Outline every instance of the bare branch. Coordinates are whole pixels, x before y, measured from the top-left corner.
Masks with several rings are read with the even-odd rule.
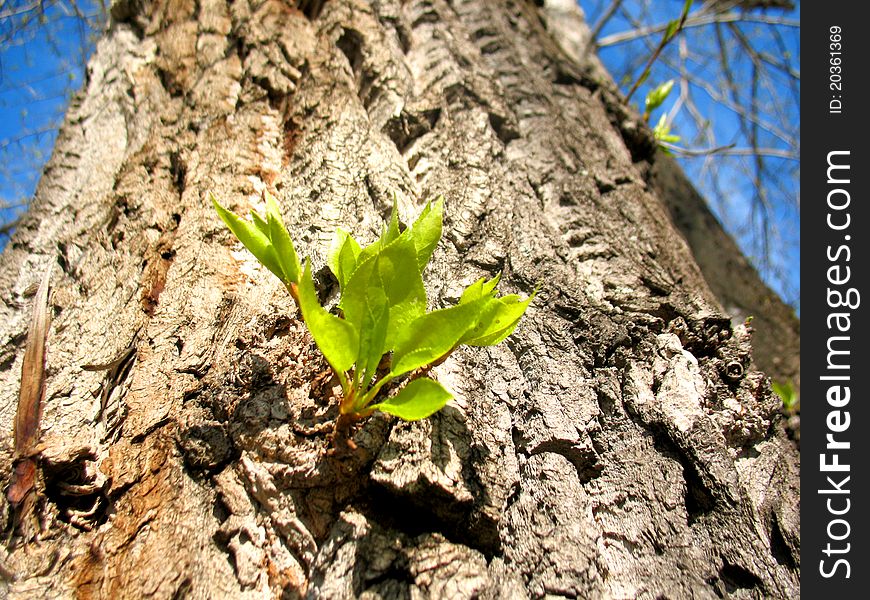
[[[685,5],[676,24],[676,28],[672,30],[673,21],[669,23],[665,33],[658,45],[653,52],[645,66],[626,95],[626,102],[629,102],[634,93],[637,89],[646,79],[650,72],[651,67],[668,43],[677,35],[681,32],[688,16],[688,12],[691,5],[691,0],[685,4]]]
[[[0,224],[0,236],[7,236],[17,227],[20,222],[20,217]]]
[[[703,157],[711,155],[746,156],[758,156],[771,157],[785,159],[799,162],[800,158],[798,154],[791,151],[775,148],[736,147],[732,144],[706,149],[692,149],[665,142],[660,142],[661,145],[678,155],[688,157]]]
[[[42,5],[42,0],[35,0],[29,4],[16,8],[12,8],[0,11],[0,20],[8,19],[14,17],[21,15],[34,10]],[[1,4],[5,5],[5,1]]]
[[[611,3],[593,27],[590,36],[590,43],[588,47],[594,45],[598,36],[604,27],[611,19],[622,4],[623,0],[612,0]]]
[[[740,13],[710,14],[697,14],[687,19],[683,27],[684,29],[709,25],[716,23],[749,22],[800,28],[800,22],[789,19],[759,15]],[[627,42],[666,31],[668,23],[662,23],[656,25],[643,27],[609,35],[595,43],[600,47],[605,47]]]
[[[29,138],[38,136],[53,132],[58,128],[56,124],[50,124],[35,130],[24,133],[13,138],[0,141],[0,151],[4,150],[11,145],[22,141]]]

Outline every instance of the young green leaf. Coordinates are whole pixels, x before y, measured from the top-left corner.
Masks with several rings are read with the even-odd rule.
[[[684,24],[693,3],[693,0],[686,0],[683,7],[679,18],[669,22],[666,29],[663,39],[663,43],[670,41],[682,28]]]
[[[673,143],[679,142],[681,140],[680,136],[671,134],[669,125],[667,124],[666,115],[663,114],[653,130],[654,137],[658,142]],[[667,152],[667,149],[663,145],[663,149]]]
[[[676,19],[668,22],[666,30],[662,40],[669,41],[677,33],[680,26],[680,19]]]
[[[255,211],[251,211],[252,221],[257,228],[264,234],[268,237],[270,237],[270,232],[268,222]]]
[[[299,306],[306,324],[317,345],[335,372],[341,374],[350,369],[357,360],[360,343],[359,333],[353,324],[330,313],[321,306],[318,299],[311,274],[310,260],[306,259],[304,272],[299,282],[298,287]]]
[[[360,382],[364,389],[369,384],[375,376],[382,357],[389,321],[389,307],[383,294],[373,293],[370,297],[366,309],[360,334],[360,341],[359,356],[357,360],[357,369],[361,375]]]
[[[412,240],[401,237],[396,239],[369,258],[358,263],[343,292],[340,306],[350,322],[357,324],[361,322],[365,304],[366,291],[371,281],[377,281],[386,295],[389,307],[389,320],[383,353],[392,348],[397,333],[406,327],[411,321],[424,313],[426,308],[426,297],[421,274],[417,265],[415,248]],[[367,247],[360,255],[361,260],[368,249]],[[372,279],[375,269],[378,278]]]
[[[341,289],[344,290],[348,281],[353,273],[357,265],[357,261],[362,251],[359,245],[350,234],[338,228],[328,256],[328,262],[330,269],[333,273],[338,281]]]
[[[519,296],[513,295],[492,299],[481,313],[476,324],[463,336],[460,342],[472,346],[488,346],[498,344],[513,332],[519,320],[536,294],[532,294],[527,300],[520,300]]]
[[[430,416],[442,408],[454,396],[440,384],[429,378],[420,378],[412,381],[399,391],[396,395],[370,407],[371,409],[380,410],[408,421],[418,420]]]
[[[380,240],[382,248],[385,247],[394,240],[398,238],[400,234],[398,219],[398,208],[397,210],[398,202],[395,193],[393,195],[393,206],[392,206],[390,222],[387,228],[382,235]]]
[[[671,79],[651,90],[647,95],[645,101],[645,113],[647,116],[654,110],[660,107],[664,102],[672,91],[674,83],[674,79]]]
[[[494,291],[497,284],[500,279],[500,274],[497,274],[494,278],[487,282],[483,277],[467,287],[460,298],[459,303],[462,304],[476,300],[485,296],[494,297]]]
[[[397,335],[412,321],[426,312],[427,299],[420,269],[417,264],[415,246],[410,240],[397,239],[379,254],[379,270],[381,279],[390,307],[390,317],[384,349],[385,352],[393,348]]]
[[[279,206],[275,197],[270,193],[267,190],[264,195],[265,196],[267,211],[267,220],[269,215],[272,215],[277,220],[279,224],[284,225],[282,214]]]
[[[791,381],[780,382],[776,381],[771,382],[772,391],[781,399],[786,410],[790,410],[796,406],[798,402],[798,395]]]
[[[268,224],[270,236],[278,261],[284,274],[283,280],[285,284],[290,283],[299,283],[300,265],[299,260],[291,239],[284,225],[274,213],[270,211],[268,214]]]
[[[284,280],[284,274],[273,246],[268,236],[256,225],[243,220],[239,216],[220,205],[214,196],[210,193],[210,198],[216,210],[223,221],[242,243],[260,262],[281,279]]]
[[[474,326],[482,312],[491,300],[488,296],[476,300],[427,313],[417,318],[400,332],[396,340],[392,361],[391,374],[397,376],[431,363],[449,353],[466,333],[470,329]]]
[[[442,235],[443,205],[443,197],[439,197],[434,205],[429,201],[414,224],[402,235],[407,235],[413,240],[417,254],[418,267],[422,271],[428,263]]]
[[[363,387],[366,387],[375,373],[384,351],[385,342],[389,321],[389,302],[383,286],[379,263],[381,258],[379,253],[358,271],[356,275],[342,292],[342,305],[347,321],[355,325],[360,334],[359,351],[356,376]]]
[[[359,323],[361,318],[370,286],[377,286],[386,294],[388,303],[392,306],[399,303],[408,296],[414,296],[416,285],[412,285],[414,279],[419,279],[421,289],[423,282],[417,270],[413,245],[406,240],[399,240],[367,256],[370,245],[359,254],[360,259],[341,294],[341,308],[344,312],[345,318],[352,323]],[[425,290],[423,290],[423,299],[425,299]]]
[[[361,265],[394,241],[400,236],[398,220],[397,202],[394,194],[394,203],[392,208],[390,221],[389,224],[383,227],[381,235],[376,241],[363,249],[360,253],[357,259],[357,265]]]

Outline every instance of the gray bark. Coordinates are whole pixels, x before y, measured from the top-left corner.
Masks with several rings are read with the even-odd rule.
[[[16,534],[2,562],[10,597],[383,598],[619,598],[792,597],[799,593],[798,456],[783,432],[778,401],[750,360],[749,333],[726,317],[629,148],[624,132],[613,125],[601,94],[546,26],[557,8],[565,19],[580,19],[577,9],[498,0],[334,0],[300,11],[280,1],[134,0],[113,6],[114,23],[91,62],[86,88],[71,108],[30,212],[14,236],[0,264],[1,421],[12,424],[29,310],[28,286],[55,260],[41,461],[44,484],[33,541]],[[338,414],[327,369],[280,284],[231,238],[204,197],[209,190],[238,212],[258,205],[263,189],[277,194],[296,247],[320,269],[333,231],[338,225],[371,242],[397,193],[401,220],[411,222],[428,197],[445,196],[445,236],[424,276],[432,306],[455,302],[464,284],[501,271],[503,293],[541,291],[514,335],[498,347],[460,350],[433,372],[458,398],[434,418],[410,424],[375,415],[356,432],[357,452],[329,453],[329,427]],[[0,434],[0,465],[12,465],[11,427]],[[321,269],[322,293],[329,299],[336,289]]]
[[[666,204],[676,225],[689,243],[694,257],[716,297],[734,321],[743,321],[752,316],[753,338],[753,359],[760,369],[775,381],[792,383],[799,395],[800,389],[800,323],[793,308],[787,305],[761,281],[759,274],[738,249],[735,242],[723,229],[718,221],[672,158],[658,155],[651,170],[651,181]]]

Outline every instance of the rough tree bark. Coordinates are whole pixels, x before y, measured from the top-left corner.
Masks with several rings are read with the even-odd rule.
[[[0,461],[6,473],[12,462],[11,430],[30,304],[28,289],[47,264],[56,262],[40,467],[45,483],[30,544],[15,535],[0,566],[10,597],[292,598],[597,597],[627,598],[792,597],[799,593],[798,457],[786,437],[766,377],[751,366],[748,331],[731,325],[643,175],[647,166],[626,133],[613,125],[602,92],[546,27],[556,15],[580,18],[571,6],[504,0],[330,0],[297,9],[280,0],[128,0],[112,6],[113,24],[91,62],[87,87],[72,106],[32,208],[11,241],[0,266],[2,367]],[[318,268],[337,225],[371,240],[397,192],[402,220],[410,221],[429,197],[445,195],[445,236],[425,276],[433,306],[454,301],[464,283],[501,271],[503,291],[529,293],[539,281],[544,286],[515,334],[499,347],[461,350],[434,372],[459,398],[431,420],[409,424],[375,416],[359,429],[353,454],[328,454],[329,427],[337,412],[325,366],[281,285],[232,239],[204,198],[210,190],[238,211],[257,205],[266,188],[278,195],[292,237]],[[336,285],[321,271],[322,294],[332,297]]]

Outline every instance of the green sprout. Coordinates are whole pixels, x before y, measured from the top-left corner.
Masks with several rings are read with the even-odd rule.
[[[652,66],[668,43],[674,39],[679,32],[683,29],[693,2],[693,0],[686,0],[684,4],[679,18],[671,21],[667,24],[666,29],[662,38],[645,65],[639,76],[629,90],[626,96],[626,102],[629,102],[635,91],[647,80],[651,73]]]
[[[665,144],[676,143],[680,141],[682,137],[670,133],[670,127],[667,122],[666,115],[663,114],[654,128],[653,133],[655,140],[661,145]],[[662,146],[664,150],[668,151],[666,146]]]
[[[644,122],[648,122],[652,111],[653,111],[661,106],[670,94],[673,88],[674,80],[671,79],[651,90],[647,95],[645,99],[645,107],[643,115]]]
[[[480,279],[465,288],[457,305],[428,312],[422,273],[442,235],[443,199],[427,204],[416,221],[401,232],[395,202],[390,220],[378,240],[363,249],[350,234],[339,229],[329,252],[328,265],[340,285],[339,314],[333,314],[320,305],[312,276],[310,258],[301,265],[274,198],[266,193],[267,216],[263,217],[253,211],[251,223],[221,206],[211,194],[210,198],[221,219],[252,254],[281,280],[297,304],[310,333],[341,384],[340,419],[356,421],[378,410],[411,421],[426,418],[439,410],[454,396],[439,383],[425,376],[430,368],[440,363],[460,345],[487,346],[498,344],[513,332],[535,294],[523,300],[517,295],[498,296],[496,289],[499,277]],[[388,394],[387,384],[405,382],[396,394]]]
[[[788,380],[783,382],[775,381],[771,382],[772,391],[780,398],[786,411],[792,411],[798,406],[799,398],[792,381]]]
[[[650,91],[645,98],[645,105],[644,112],[642,117],[644,122],[648,122],[653,111],[660,107],[665,101],[672,91],[674,84],[674,80],[672,79],[661,84]],[[653,129],[653,135],[659,146],[666,154],[670,154],[669,145],[679,142],[681,137],[670,133],[670,126],[667,120],[667,114],[662,114],[657,123]]]

